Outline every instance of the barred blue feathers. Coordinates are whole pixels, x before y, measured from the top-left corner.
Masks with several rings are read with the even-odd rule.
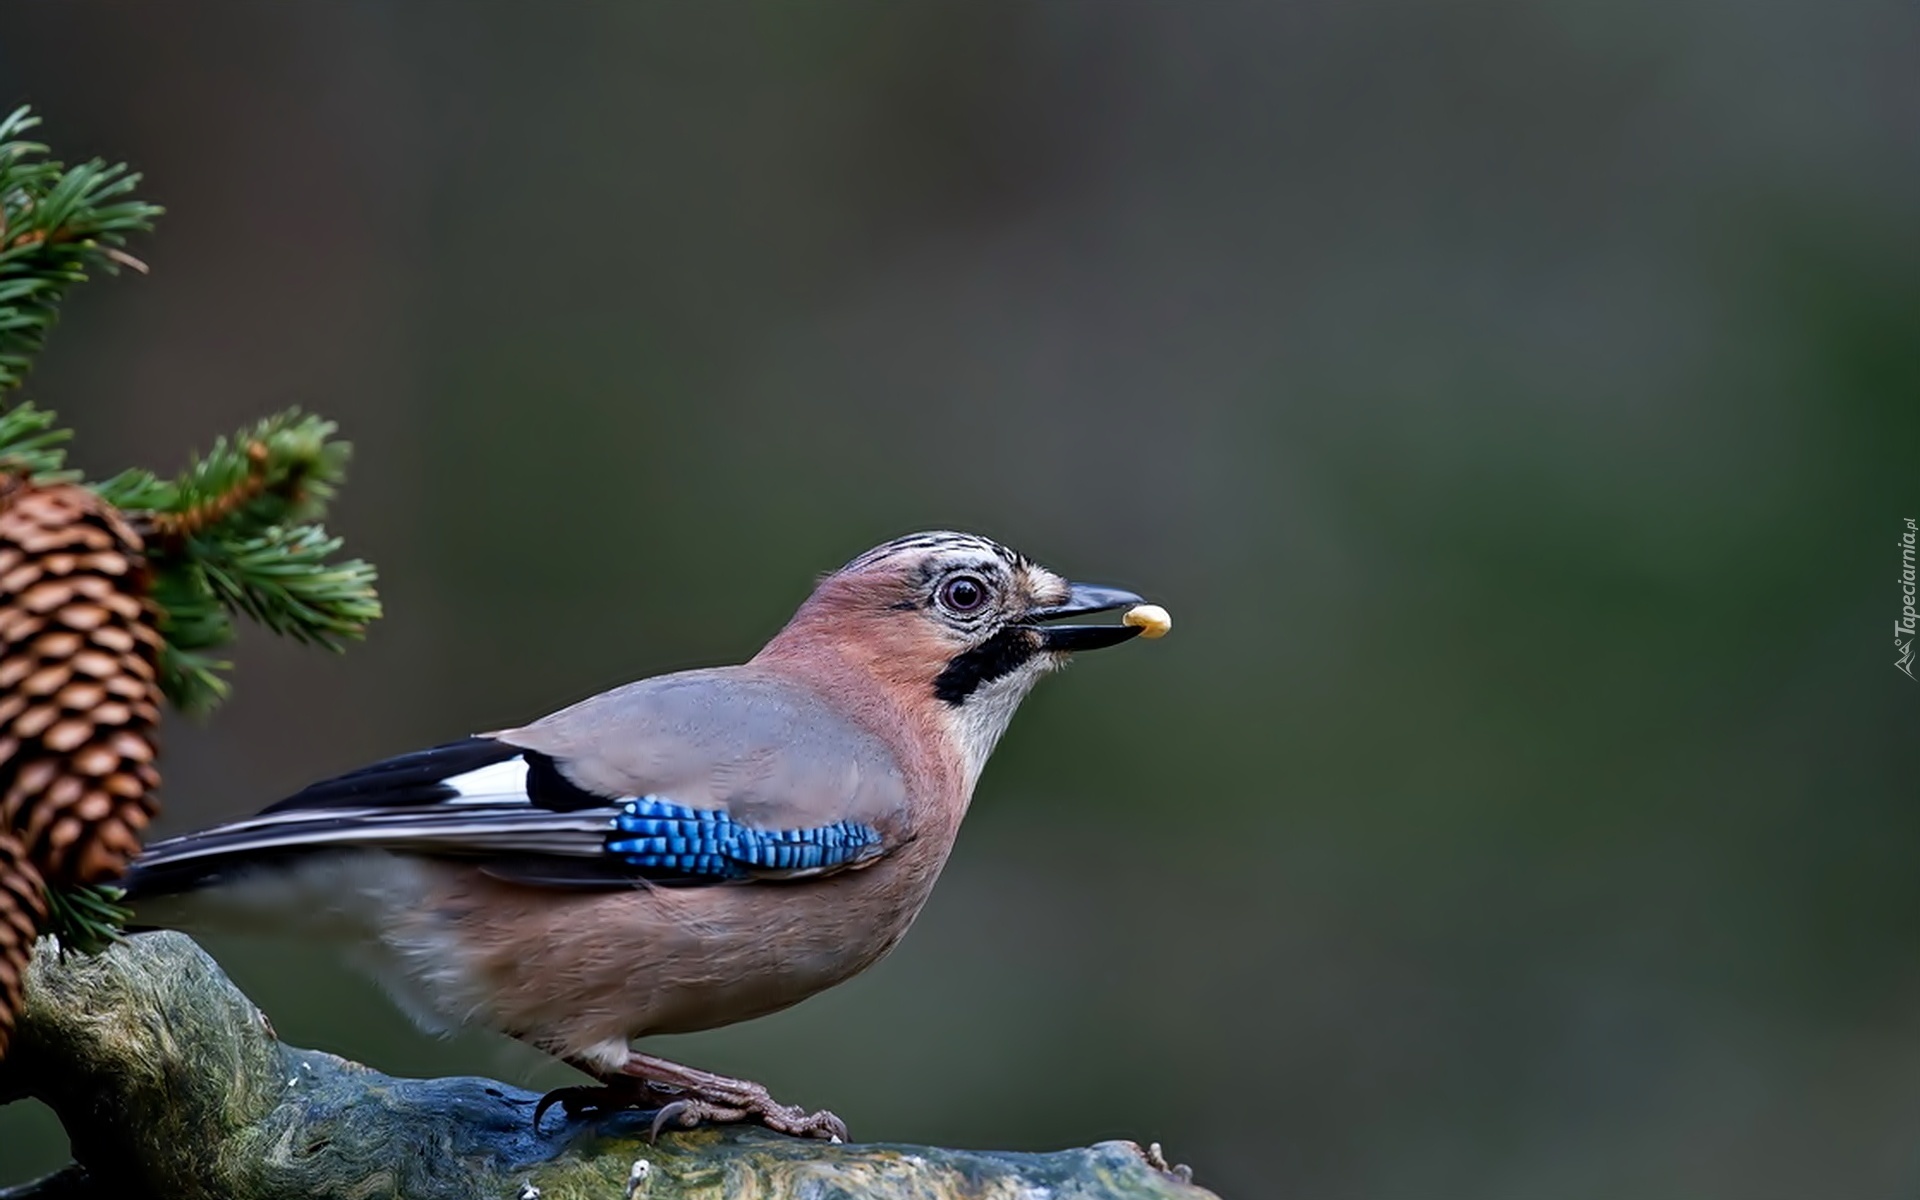
[[[876,851],[882,836],[864,823],[844,820],[817,827],[771,831],[755,829],[736,822],[726,812],[691,808],[650,795],[624,802],[614,820],[605,848],[632,868],[644,871],[673,871],[712,878],[735,879],[770,873],[811,874],[848,866]]]

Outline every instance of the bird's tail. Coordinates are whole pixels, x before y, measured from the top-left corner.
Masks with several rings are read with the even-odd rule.
[[[164,897],[183,895],[227,881],[246,871],[268,865],[275,857],[291,857],[301,852],[291,847],[277,856],[265,848],[231,836],[225,827],[163,840],[147,846],[115,885],[124,890],[126,903],[138,905]]]
[[[160,841],[147,846],[115,884],[125,892],[122,902],[134,912],[127,926],[130,933],[159,928],[192,930],[232,927],[229,911],[245,907],[226,902],[221,885],[235,882],[245,876],[268,877],[261,869],[303,853],[291,848],[276,853],[231,836],[224,827]]]
[[[239,853],[225,859],[198,853],[199,846],[184,845],[200,835],[155,844],[120,881],[131,916],[125,928],[130,932],[170,928],[196,934],[213,933],[282,934],[294,929],[327,941],[350,940],[368,932],[368,917],[384,902],[396,912],[418,908],[421,895],[417,876],[410,876],[407,860],[384,854],[290,854],[284,862]]]
[[[611,809],[553,812],[513,801],[323,809],[284,809],[152,844],[134,862],[120,883],[135,908],[156,899],[205,891],[252,878],[287,874],[270,868],[298,867],[305,874],[313,859],[359,857],[346,852],[395,852],[430,857],[489,861],[499,856],[545,855],[564,860],[600,858],[611,826]]]
[[[338,837],[339,821],[317,820],[278,821],[264,828],[252,820],[160,841],[145,849],[118,883],[133,914],[129,930],[168,928],[190,931],[269,932],[288,928],[326,926],[343,913],[360,908],[363,900],[407,886],[403,859],[383,852],[373,839]]]

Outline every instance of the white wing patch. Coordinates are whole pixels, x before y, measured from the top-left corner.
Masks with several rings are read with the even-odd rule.
[[[527,800],[527,765],[523,757],[516,757],[450,777],[442,781],[442,785],[452,788],[459,794],[443,803],[496,803]]]

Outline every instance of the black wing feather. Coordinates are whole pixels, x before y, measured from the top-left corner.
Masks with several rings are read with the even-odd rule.
[[[324,809],[430,805],[457,797],[457,791],[443,782],[447,779],[507,760],[523,753],[519,748],[493,738],[476,736],[390,758],[311,785],[261,811],[265,814],[300,809]]]
[[[618,798],[599,795],[582,788],[566,778],[552,757],[489,737],[477,736],[393,757],[314,784],[261,810],[262,815],[294,810],[426,806],[458,798],[459,792],[444,781],[523,755],[528,767],[527,788],[529,801],[536,807],[559,813],[606,806]]]

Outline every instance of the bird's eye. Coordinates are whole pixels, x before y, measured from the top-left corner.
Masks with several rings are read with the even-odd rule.
[[[950,579],[940,588],[939,598],[944,607],[958,613],[967,613],[978,609],[986,601],[988,594],[985,584],[977,578],[969,575],[959,575]]]

